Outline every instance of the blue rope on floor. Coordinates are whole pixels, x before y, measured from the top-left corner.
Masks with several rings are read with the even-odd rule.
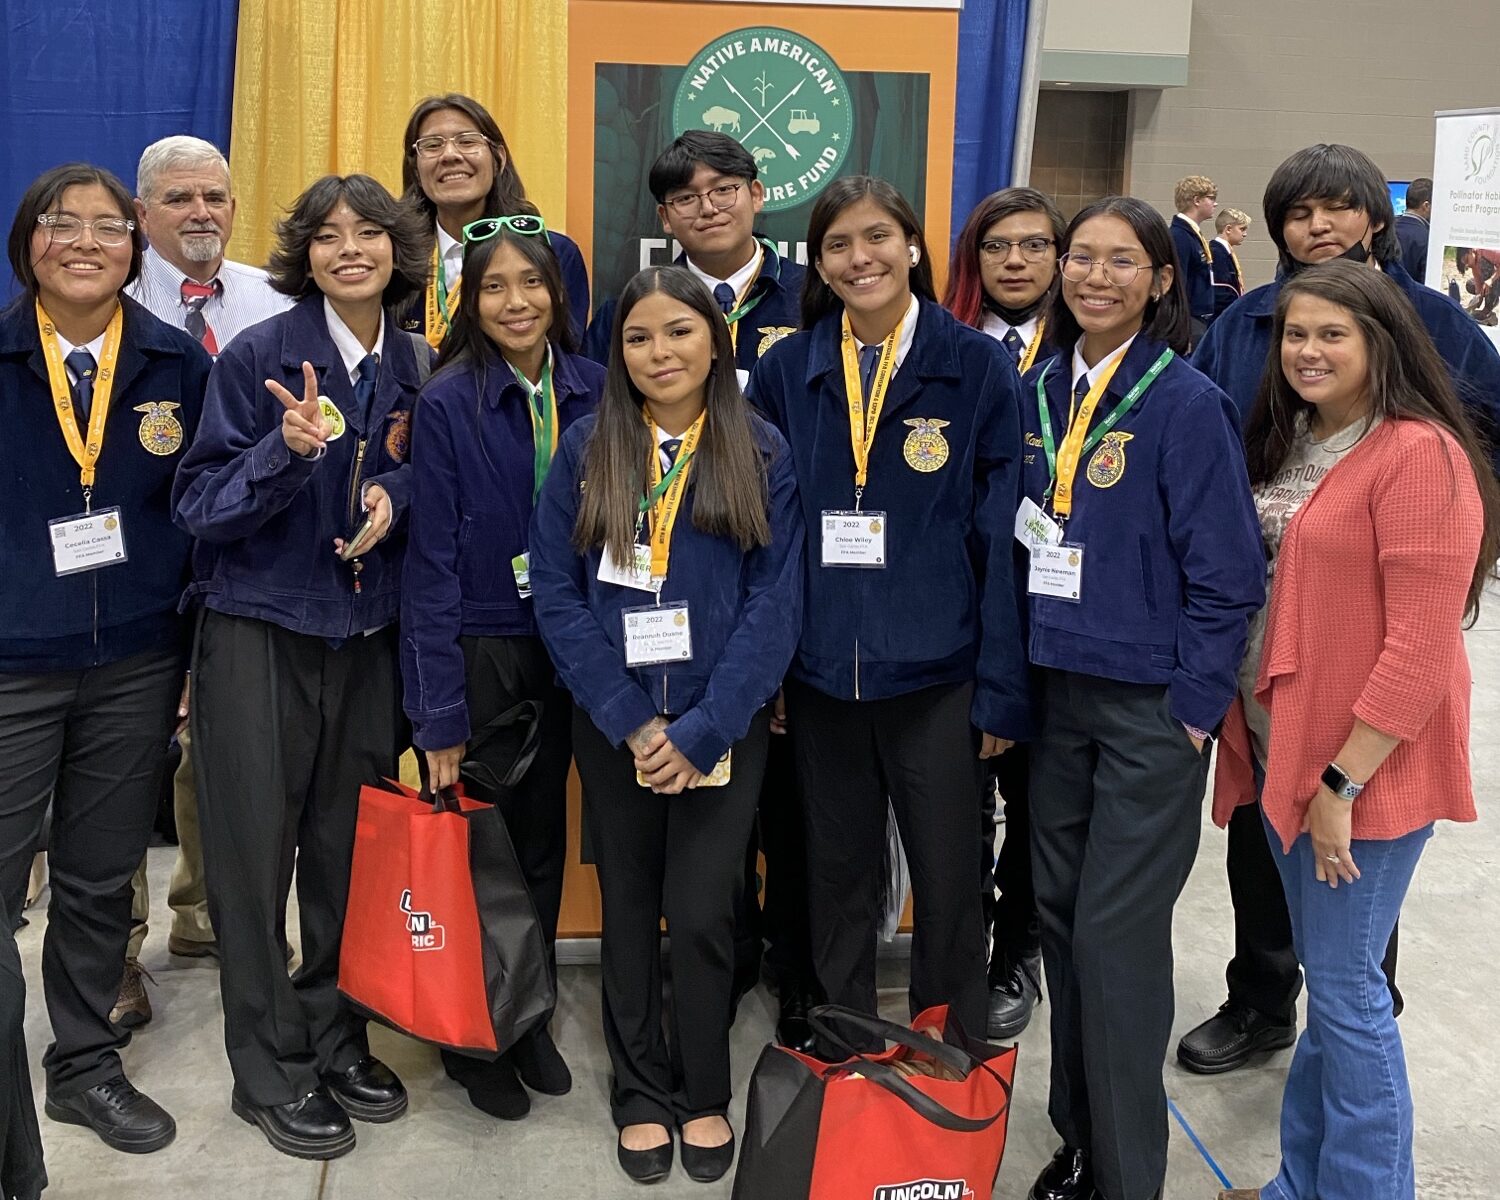
[[[1232,1189],[1233,1185],[1211,1155],[1201,1140],[1173,1101],[1169,1097],[1168,1102],[1169,1110],[1179,1123],[1191,1142],[1217,1178],[1224,1189]]]

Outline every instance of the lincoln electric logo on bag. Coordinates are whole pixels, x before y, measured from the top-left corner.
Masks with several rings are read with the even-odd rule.
[[[434,922],[430,913],[413,910],[411,893],[409,889],[402,892],[400,900],[400,909],[406,916],[406,925],[411,937],[413,951],[441,950],[444,946],[444,927]]]
[[[880,1185],[875,1188],[872,1200],[974,1200],[974,1193],[964,1180],[941,1180],[926,1179],[893,1185]]]

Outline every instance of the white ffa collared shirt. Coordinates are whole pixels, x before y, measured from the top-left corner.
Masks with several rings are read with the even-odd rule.
[[[291,308],[295,301],[273,289],[264,270],[224,259],[216,277],[220,287],[218,293],[205,302],[202,311],[205,320],[214,333],[220,353],[238,332]],[[125,293],[165,323],[184,330],[189,312],[181,297],[181,284],[187,276],[149,247],[143,256],[140,274]]]
[[[982,331],[997,341],[1003,342],[1009,332],[1013,329],[1022,340],[1025,346],[1029,347],[1035,337],[1039,322],[1039,316],[1034,316],[1018,326],[1011,326],[995,313],[986,311],[984,315]]]
[[[896,348],[895,361],[892,370],[892,378],[898,372],[913,344],[914,340],[920,306],[917,297],[913,294],[908,308],[903,318],[902,333]],[[854,340],[858,351],[867,347],[856,336]]]
[[[357,337],[337,313],[329,300],[324,296],[324,312],[329,333],[347,371],[351,385],[356,381],[360,362],[370,353],[374,354],[378,363],[382,357],[386,327],[385,314],[383,308],[373,351],[367,351]]]
[[[1101,374],[1113,363],[1123,358],[1138,335],[1132,335],[1125,343],[1114,352],[1104,357],[1092,368],[1087,366],[1082,355],[1082,337],[1076,344],[1072,359],[1072,388],[1076,391],[1080,377],[1086,376],[1091,390]]]
[[[461,274],[464,249],[464,243],[451,237],[441,225],[436,224],[436,233],[440,267],[443,273],[443,287],[450,292]]]

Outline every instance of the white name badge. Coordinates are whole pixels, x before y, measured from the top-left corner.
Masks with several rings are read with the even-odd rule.
[[[511,563],[518,596],[523,599],[531,597],[532,591],[529,575],[530,567],[529,551],[524,551],[511,559]]]
[[[691,630],[688,607],[685,602],[630,608],[623,611],[626,665],[633,667],[669,662],[686,662],[692,658]]]
[[[649,545],[636,544],[632,563],[627,566],[616,562],[607,546],[603,552],[597,577],[600,581],[653,593],[656,591],[651,575],[651,551]]]
[[[825,510],[822,514],[821,563],[824,567],[883,568],[887,565],[886,552],[887,514],[883,511],[865,511],[861,512]]]
[[[1028,548],[1038,545],[1056,545],[1062,541],[1062,528],[1028,497],[1022,499],[1017,514],[1014,528],[1015,538]]]
[[[96,512],[49,520],[49,533],[56,575],[61,576],[88,571],[127,561],[121,510],[114,506]]]
[[[1028,591],[1033,595],[1056,598],[1071,602],[1079,602],[1081,598],[1081,582],[1084,547],[1078,544],[1038,545],[1033,546],[1031,552]]]
[[[750,371],[738,368],[736,370],[737,380],[742,391],[748,387],[750,376]]]

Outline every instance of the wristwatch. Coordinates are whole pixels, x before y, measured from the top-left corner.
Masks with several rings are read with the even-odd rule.
[[[1337,763],[1330,763],[1321,774],[1321,781],[1333,794],[1346,801],[1353,802],[1364,791],[1365,784],[1355,783]]]

